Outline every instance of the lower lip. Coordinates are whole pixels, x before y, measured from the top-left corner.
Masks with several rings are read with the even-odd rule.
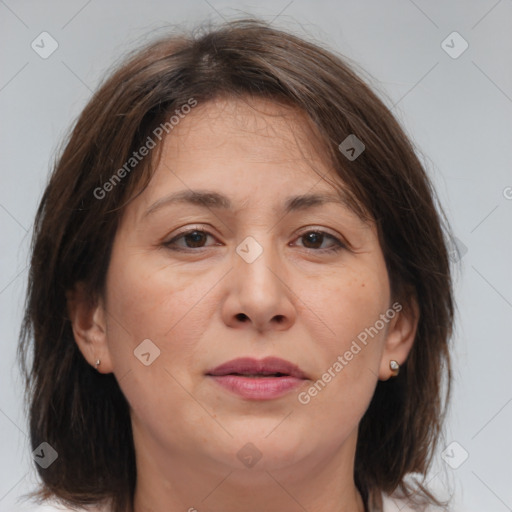
[[[236,375],[227,375],[223,376],[211,376],[218,384],[232,392],[247,399],[258,400],[267,400],[277,398],[284,395],[302,384],[305,380],[298,378],[289,376],[277,377],[248,377]]]

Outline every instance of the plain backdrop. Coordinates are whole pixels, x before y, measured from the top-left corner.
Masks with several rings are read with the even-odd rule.
[[[129,50],[165,31],[170,24],[192,27],[198,23],[256,14],[278,26],[315,40],[352,60],[405,127],[433,180],[453,228],[461,258],[453,257],[458,314],[454,339],[454,391],[447,427],[447,441],[438,454],[430,479],[433,488],[444,489],[448,483],[455,494],[456,510],[467,512],[512,512],[512,387],[511,383],[512,255],[512,0],[436,1],[417,0],[355,1],[268,0],[253,2],[206,0],[101,1],[97,0],[47,1],[0,0],[0,34],[1,60],[0,89],[1,128],[0,201],[1,250],[0,255],[0,380],[0,511],[31,510],[35,507],[18,503],[18,497],[33,487],[36,477],[27,435],[27,424],[22,403],[22,388],[15,357],[26,283],[29,242],[33,218],[59,144],[111,64]],[[58,43],[56,50],[45,59],[30,46],[44,37],[46,52]]]

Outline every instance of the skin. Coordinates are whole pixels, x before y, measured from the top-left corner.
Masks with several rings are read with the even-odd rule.
[[[165,140],[161,160],[147,189],[127,206],[116,235],[107,276],[106,294],[91,308],[82,296],[78,285],[69,302],[76,343],[91,365],[100,358],[100,373],[114,373],[130,405],[138,475],[135,496],[135,511],[304,511],[364,511],[363,502],[352,478],[358,425],[372,398],[378,380],[391,378],[390,359],[403,364],[413,343],[417,324],[417,307],[402,309],[306,406],[298,401],[298,392],[307,390],[348,350],[358,334],[374,324],[393,304],[386,267],[374,224],[366,224],[343,204],[329,203],[284,215],[281,210],[288,195],[335,191],[331,180],[341,181],[318,154],[319,143],[302,113],[267,100],[220,99],[198,106],[179,123]],[[223,389],[204,372],[222,363],[244,355],[260,359],[272,354],[297,364],[309,377],[299,389],[269,401],[248,401]],[[234,208],[225,210],[186,204],[170,204],[143,215],[152,204],[171,193],[187,189],[216,191],[229,197]],[[247,236],[252,236],[264,250],[253,263],[247,263],[235,250]],[[159,348],[160,356],[147,367],[134,356],[134,349],[147,338]],[[251,442],[262,456],[252,468],[244,467],[236,453]],[[174,243],[185,251],[174,251],[164,244],[190,228],[208,232],[201,238],[182,237]],[[351,245],[336,252],[320,251],[337,246],[328,235],[311,240],[304,234],[321,230]]]

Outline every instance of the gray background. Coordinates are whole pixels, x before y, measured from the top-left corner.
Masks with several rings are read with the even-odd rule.
[[[1,113],[0,220],[2,249],[0,255],[0,323],[2,327],[0,369],[0,511],[33,510],[16,502],[17,497],[35,485],[15,353],[26,282],[30,228],[54,155],[71,122],[78,115],[108,67],[126,51],[139,45],[171,23],[191,27],[199,21],[229,19],[249,12],[273,21],[274,25],[316,39],[356,62],[421,150],[421,157],[431,174],[463,254],[459,262],[454,261],[458,314],[454,343],[455,365],[455,387],[448,425],[447,444],[456,441],[443,455],[439,452],[430,479],[432,487],[442,490],[447,480],[455,492],[457,511],[512,511],[512,388],[510,378],[512,298],[511,254],[512,182],[512,0],[428,2],[424,0],[355,1],[264,0],[257,3],[209,0],[179,1],[28,1],[0,0],[1,46],[0,105]],[[50,33],[60,46],[51,56],[43,60],[30,46],[42,31]],[[453,59],[440,44],[455,30],[469,43],[468,50]],[[448,38],[452,53],[461,48],[461,40]]]

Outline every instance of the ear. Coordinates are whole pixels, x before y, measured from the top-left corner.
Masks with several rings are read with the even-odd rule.
[[[401,365],[405,362],[412,347],[415,339],[419,317],[419,307],[416,299],[412,293],[406,305],[395,301],[390,309],[396,312],[395,316],[389,323],[379,369],[379,380],[387,380],[394,375],[389,365],[391,360],[395,360]]]
[[[108,373],[112,372],[112,365],[107,342],[106,319],[106,311],[103,305],[101,298],[94,302],[87,296],[83,282],[78,282],[73,289],[66,292],[68,314],[70,319],[75,340],[82,354],[88,363],[102,373]],[[100,364],[96,367],[96,360],[100,360]]]

